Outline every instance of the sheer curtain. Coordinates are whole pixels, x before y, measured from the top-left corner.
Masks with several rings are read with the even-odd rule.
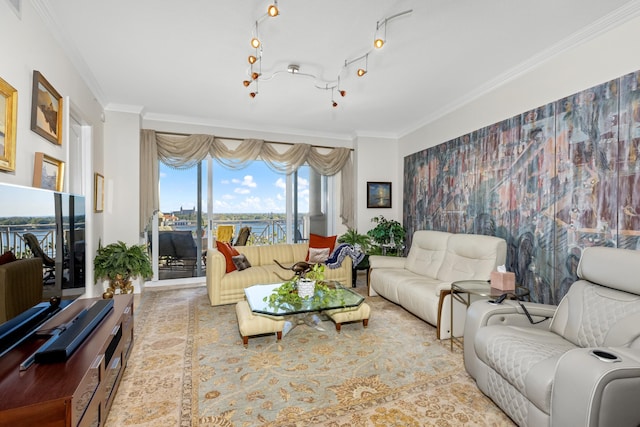
[[[259,157],[273,170],[282,173],[291,174],[306,162],[319,174],[330,176],[341,172],[342,180],[340,216],[344,225],[353,228],[354,223],[353,166],[349,149],[341,147],[334,148],[327,154],[322,154],[315,148],[308,144],[294,144],[283,153],[278,152],[272,145],[261,140],[253,139],[243,140],[236,149],[229,149],[220,138],[210,135],[173,136],[157,133],[153,130],[143,129],[141,133],[140,154],[140,232],[143,233],[153,216],[159,209],[158,181],[159,183],[158,159],[169,166],[179,169],[187,169],[195,166],[209,155],[225,167],[232,169],[242,169]]]

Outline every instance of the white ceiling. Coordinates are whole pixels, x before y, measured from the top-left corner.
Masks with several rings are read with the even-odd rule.
[[[259,93],[253,100],[242,81],[248,78],[247,56],[254,51],[249,44],[256,21],[265,15],[269,0],[33,0],[36,6],[104,108],[142,107],[145,118],[174,120],[233,128],[350,138],[355,135],[402,136],[556,53],[639,13],[639,0],[480,0],[279,0],[280,16],[260,20],[259,31],[263,46],[263,76],[286,70],[288,63],[299,64],[301,73],[314,74],[316,79],[282,73],[259,83]],[[354,74],[364,60],[345,68],[345,62],[371,51],[377,21],[406,10],[414,11],[387,23],[387,45],[370,53],[367,74],[361,79]],[[339,106],[331,107],[332,92],[314,87],[334,84],[338,75],[347,94],[343,99],[335,92],[333,97]]]

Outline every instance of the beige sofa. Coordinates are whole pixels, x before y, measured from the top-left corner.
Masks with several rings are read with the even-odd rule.
[[[370,256],[369,295],[380,295],[404,308],[429,323],[437,327],[438,337],[444,339],[450,337],[450,295],[440,292],[450,290],[452,282],[462,280],[489,280],[491,272],[496,270],[496,266],[505,264],[506,254],[506,241],[500,238],[482,235],[458,234],[435,231],[420,230],[414,233],[411,247],[407,257]],[[455,326],[454,336],[463,336],[466,306],[455,300],[454,306]]]
[[[244,288],[257,284],[269,284],[281,282],[293,276],[293,272],[282,268],[274,263],[274,259],[288,267],[299,261],[304,261],[308,251],[308,242],[299,244],[285,244],[254,246],[240,246],[235,248],[240,254],[244,254],[251,265],[251,267],[241,271],[233,271],[226,274],[226,264],[224,255],[216,249],[208,249],[207,254],[207,288],[211,305],[218,305],[234,303],[245,299]],[[338,281],[344,285],[350,284],[352,275],[352,259],[346,256],[338,269],[325,268],[325,279]]]
[[[43,290],[43,267],[41,258],[27,258],[17,260],[6,264],[0,265],[0,323],[4,322],[20,314],[33,306],[42,302]]]

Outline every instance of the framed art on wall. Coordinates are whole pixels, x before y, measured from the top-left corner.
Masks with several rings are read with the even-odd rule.
[[[103,212],[104,208],[104,176],[98,173],[95,173],[94,186],[94,212]]]
[[[367,208],[391,208],[391,182],[367,182]]]
[[[41,152],[36,152],[35,157],[34,168],[33,187],[41,188],[56,191],[62,191],[63,189],[64,163]]]
[[[32,103],[31,110],[31,130],[35,132],[51,142],[58,145],[62,145],[62,139],[61,135],[62,125],[62,97],[44,77],[40,72],[34,70],[33,75]]]
[[[0,170],[11,171],[15,171],[16,123],[17,125],[17,90],[0,77]]]

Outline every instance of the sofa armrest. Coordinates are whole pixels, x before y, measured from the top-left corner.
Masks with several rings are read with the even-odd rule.
[[[371,269],[378,268],[405,268],[406,261],[406,257],[385,256],[375,255],[370,255],[369,258],[369,264]]]
[[[43,266],[41,258],[36,257],[30,258],[20,259],[0,266],[0,323],[4,322],[18,315],[42,301],[43,289]]]
[[[208,294],[211,305],[217,305],[221,304],[220,289],[222,280],[226,273],[226,261],[224,255],[216,249],[208,249],[207,252],[206,281]]]
[[[534,322],[540,322],[535,324],[531,324],[518,302],[513,300],[506,300],[499,304],[493,304],[484,299],[473,302],[467,310],[464,328],[464,362],[466,370],[473,378],[477,378],[482,368],[475,352],[474,342],[477,331],[481,328],[490,325],[505,325],[543,329],[548,329],[557,307],[552,305],[523,302]]]
[[[637,403],[637,391],[640,387],[640,350],[627,348],[580,348],[569,351],[562,356],[558,362],[552,390],[551,407],[551,426],[577,425],[586,426],[605,426],[640,425],[640,407]],[[613,360],[596,356],[599,351],[617,358]]]

